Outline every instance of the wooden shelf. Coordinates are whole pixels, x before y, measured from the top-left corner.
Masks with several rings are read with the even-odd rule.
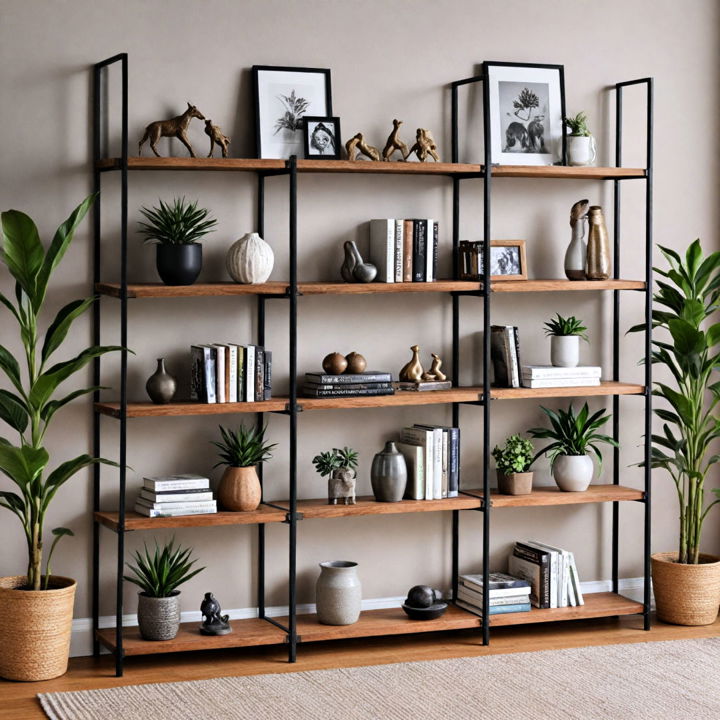
[[[141,283],[128,285],[127,292],[128,298],[168,298],[191,297],[206,297],[256,295],[286,296],[289,286],[287,282],[272,282],[261,284],[218,283],[198,283],[187,286],[171,286],[160,283]],[[95,291],[99,294],[117,298],[121,297],[121,283],[110,283],[102,282],[95,285]]]
[[[534,279],[530,280],[510,280],[491,283],[491,292],[496,293],[552,292],[618,290],[629,290],[640,291],[645,290],[647,284],[643,281],[617,279],[616,280],[592,281],[588,280],[580,281],[572,281],[564,279]],[[479,287],[482,288],[482,282]]]
[[[612,167],[537,166],[503,166],[499,165],[492,168],[492,176],[502,178],[534,178],[590,180],[644,178],[646,177],[646,170],[642,168]]]
[[[492,388],[491,393],[491,399],[507,400],[536,398],[534,399],[549,398],[597,396],[628,395],[639,395],[644,393],[644,385],[609,381],[602,383],[598,386],[562,387],[534,389],[528,388]]]
[[[236,403],[215,403],[211,404],[188,401],[182,402],[175,402],[161,405],[148,402],[127,403],[127,418],[208,415],[244,413],[255,413],[284,411],[289,399],[280,397],[267,401]],[[97,402],[94,407],[98,413],[115,418],[120,418],[120,402]]]
[[[552,487],[534,489],[529,495],[514,496],[501,494],[496,490],[491,491],[490,508],[551,506],[622,501],[638,501],[644,499],[644,492],[633,488],[613,484],[595,485],[591,484],[585,492],[564,492]],[[482,491],[478,489],[471,489],[463,491],[478,498],[482,507]]]
[[[475,509],[481,507],[481,501],[476,496],[461,495],[457,497],[438,500],[403,500],[399,502],[376,502],[372,496],[358,497],[355,505],[329,505],[325,499],[307,500],[299,500],[298,505],[298,512],[302,513],[304,519],[320,519],[381,514],[395,514]],[[284,504],[285,500],[278,503]]]

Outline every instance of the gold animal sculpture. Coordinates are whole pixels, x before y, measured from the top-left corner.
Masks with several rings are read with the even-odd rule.
[[[431,353],[433,359],[430,370],[423,375],[423,379],[443,382],[447,380],[447,375],[441,371],[442,361],[437,354]]]
[[[215,144],[217,144],[221,149],[223,158],[227,158],[227,150],[231,139],[223,134],[220,127],[216,125],[213,125],[211,119],[205,119],[205,132],[210,138],[210,151],[207,157],[212,157]]]
[[[380,153],[376,148],[367,144],[364,140],[362,133],[358,133],[348,141],[345,146],[348,157],[349,160],[354,161],[358,159],[358,151],[373,160],[378,161],[380,160]]]
[[[399,374],[399,380],[402,382],[420,382],[423,377],[423,368],[420,362],[419,355],[419,345],[414,345],[410,348],[413,354],[411,359],[401,370]]]
[[[425,162],[429,154],[436,162],[440,162],[440,158],[437,152],[437,147],[431,133],[427,129],[418,128],[416,134],[416,142],[409,151],[408,155],[414,152],[420,162]]]
[[[138,155],[141,155],[142,146],[148,139],[150,142],[150,147],[157,157],[162,157],[157,151],[155,146],[158,140],[162,137],[176,137],[183,143],[188,150],[191,157],[196,157],[185,132],[192,118],[196,118],[201,120],[205,120],[204,115],[193,105],[188,102],[188,108],[183,114],[164,121],[156,121],[151,123],[146,127],[145,132],[138,146]]]
[[[410,152],[407,145],[399,139],[399,127],[404,122],[394,118],[393,123],[394,128],[388,138],[385,146],[382,152],[382,159],[385,161],[389,161],[396,150],[399,150],[402,156],[402,160],[405,161]]]

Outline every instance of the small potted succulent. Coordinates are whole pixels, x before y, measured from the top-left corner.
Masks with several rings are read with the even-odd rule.
[[[145,236],[145,243],[153,243],[157,245],[156,265],[159,275],[165,284],[176,286],[194,284],[202,268],[202,247],[198,241],[214,229],[217,221],[210,217],[207,209],[197,207],[197,202],[190,203],[183,198],[174,198],[173,203],[167,204],[161,199],[159,207],[147,208],[143,207],[139,210],[148,222],[138,222],[140,233]]]
[[[556,317],[545,323],[545,334],[551,338],[551,365],[558,367],[576,367],[579,362],[579,343],[580,337],[588,343],[587,329],[582,322],[573,316],[565,318],[556,313]]]
[[[523,495],[531,493],[533,473],[530,469],[535,457],[532,441],[515,434],[506,439],[504,447],[495,446],[491,454],[496,462],[496,466],[499,492],[508,495]]]
[[[337,504],[338,499],[344,500],[344,504],[355,504],[356,471],[358,464],[358,453],[350,448],[346,447],[342,449],[335,448],[331,451],[322,452],[313,458],[312,462],[321,477],[328,477],[328,504]]]
[[[123,576],[126,580],[140,587],[137,615],[140,632],[144,639],[156,641],[173,639],[179,630],[180,619],[179,586],[201,572],[205,568],[191,569],[197,559],[191,559],[191,549],[174,546],[174,539],[161,547],[156,542],[154,552],[145,545],[143,553],[136,551],[134,555],[135,565],[127,564],[133,574]]]
[[[590,132],[587,123],[587,116],[583,111],[572,117],[565,117],[563,122],[566,128],[570,131],[567,140],[567,148],[568,164],[572,166],[585,166],[590,165],[595,161],[596,155],[596,147],[594,138]]]
[[[214,466],[227,465],[218,488],[218,499],[225,510],[247,512],[257,509],[262,499],[262,490],[257,472],[257,465],[272,458],[271,451],[276,445],[265,442],[266,427],[258,429],[241,425],[235,432],[219,425],[222,441],[212,443],[220,450],[221,461]]]
[[[549,454],[552,475],[560,490],[574,492],[585,491],[591,482],[594,473],[593,462],[588,452],[593,452],[598,461],[598,472],[602,470],[602,455],[597,445],[604,443],[617,447],[617,442],[612,438],[596,431],[612,417],[602,408],[590,416],[588,404],[586,402],[576,416],[572,403],[566,411],[560,409],[556,412],[540,406],[550,420],[551,428],[534,428],[527,431],[534,438],[552,440],[550,444],[536,453],[534,460],[542,454]]]

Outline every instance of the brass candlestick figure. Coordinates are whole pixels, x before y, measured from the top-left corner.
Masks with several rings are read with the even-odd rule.
[[[223,158],[227,158],[227,153],[230,142],[230,138],[223,134],[220,127],[212,124],[212,120],[206,118],[205,125],[205,133],[210,137],[210,150],[207,157],[212,157],[215,144],[217,144],[221,149]]]
[[[394,118],[393,123],[394,128],[388,138],[385,146],[382,152],[382,159],[385,161],[389,161],[396,150],[399,150],[402,156],[402,160],[405,161],[410,152],[407,145],[399,139],[399,127],[404,122]]]
[[[196,157],[191,145],[186,135],[186,131],[192,118],[196,118],[201,120],[205,120],[204,115],[193,105],[188,102],[188,108],[183,114],[164,121],[156,121],[149,124],[146,128],[138,147],[138,155],[141,155],[142,145],[149,140],[151,149],[157,157],[161,157],[155,147],[158,140],[162,137],[175,137],[181,141],[189,151],[191,157]]]

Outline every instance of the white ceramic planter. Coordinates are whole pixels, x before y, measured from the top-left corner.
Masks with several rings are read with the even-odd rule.
[[[551,336],[551,365],[558,367],[576,367],[579,363],[579,347],[580,337],[576,335],[569,335],[567,336]]]
[[[593,477],[594,471],[594,466],[591,457],[587,455],[574,456],[572,455],[560,455],[556,459],[553,465],[552,472],[553,477],[560,490],[568,492],[581,492],[587,489]]]
[[[567,136],[567,146],[568,164],[572,166],[588,166],[595,162],[596,154],[596,146],[594,137],[590,136]]]

